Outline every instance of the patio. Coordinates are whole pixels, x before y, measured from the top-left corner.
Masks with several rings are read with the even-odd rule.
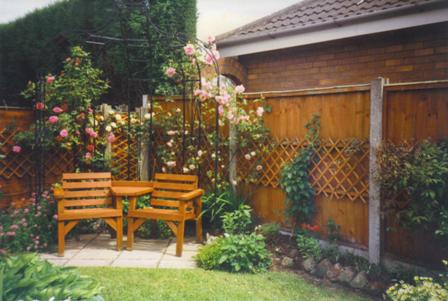
[[[124,247],[122,251],[116,251],[115,246],[115,240],[110,238],[109,234],[86,234],[80,236],[80,240],[71,239],[66,241],[66,249],[64,257],[60,257],[56,253],[42,253],[41,257],[55,264],[62,266],[91,267],[109,267],[171,268],[188,269],[195,268],[196,264],[193,258],[195,256],[200,245],[195,242],[194,238],[189,237],[185,239],[183,257],[176,257],[176,242],[175,238],[167,239],[141,239],[137,238],[134,244],[133,251],[127,251]]]

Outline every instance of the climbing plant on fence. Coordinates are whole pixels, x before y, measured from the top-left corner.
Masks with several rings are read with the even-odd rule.
[[[398,145],[388,144],[383,147],[380,158],[381,170],[379,178],[385,203],[384,210],[395,215],[400,225],[407,228],[420,228],[431,229],[437,237],[448,237],[448,143],[444,141],[437,143],[425,141],[419,144],[408,144]]]
[[[288,205],[286,212],[287,215],[293,217],[294,225],[311,221],[315,212],[315,205],[314,201],[315,195],[315,191],[312,185],[310,173],[313,157],[316,150],[316,146],[319,144],[320,122],[318,115],[314,115],[310,121],[306,125],[308,132],[306,137],[307,145],[302,149],[299,152],[292,162],[285,165],[281,173],[280,185],[285,192]]]

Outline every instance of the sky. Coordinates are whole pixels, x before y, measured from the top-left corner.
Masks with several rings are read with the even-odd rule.
[[[217,35],[229,31],[288,6],[295,3],[299,2],[299,0],[197,0],[199,17],[198,22],[198,38],[205,39],[210,35]],[[0,0],[0,23],[6,23],[24,15],[29,12],[37,8],[41,8],[58,0]]]

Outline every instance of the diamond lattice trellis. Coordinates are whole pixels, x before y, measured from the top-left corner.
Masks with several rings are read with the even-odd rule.
[[[312,167],[310,173],[313,186],[318,194],[338,199],[345,198],[367,202],[368,198],[368,172],[369,150],[368,142],[354,139],[340,139],[336,140],[328,139],[322,141],[316,149],[312,162]],[[297,139],[284,139],[282,140],[275,140],[263,143],[253,144],[248,149],[263,155],[251,156],[250,160],[245,159],[245,155],[250,154],[248,150],[240,150],[238,157],[238,176],[242,181],[275,188],[279,188],[280,174],[285,163],[291,162],[300,150],[307,145],[306,141]],[[258,164],[262,166],[261,170],[257,171]],[[267,148],[267,152],[262,151]]]

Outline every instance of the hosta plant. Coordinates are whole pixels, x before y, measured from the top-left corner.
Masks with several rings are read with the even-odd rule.
[[[25,254],[0,258],[0,281],[3,285],[3,290],[0,299],[9,301],[16,300],[32,301],[36,300],[43,301],[51,300],[58,301],[66,300],[93,301],[104,301],[100,294],[101,290],[100,286],[92,279],[80,275],[76,270],[64,267],[56,267],[46,261],[41,260],[36,254]]]

